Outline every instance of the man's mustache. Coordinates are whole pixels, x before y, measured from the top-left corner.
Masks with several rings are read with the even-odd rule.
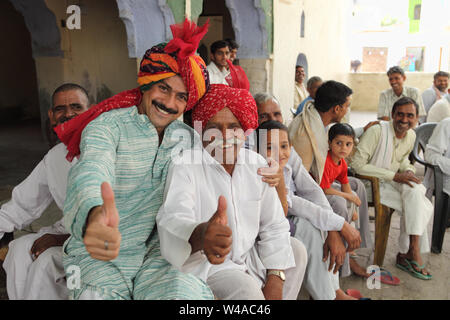
[[[155,100],[152,100],[152,104],[159,108],[160,109],[170,114],[176,114],[179,112],[176,110],[170,109],[168,108],[163,104]]]
[[[68,117],[63,117],[58,119],[56,124],[52,126],[54,127],[53,128],[59,125],[72,119],[76,117],[74,115],[73,117],[67,118]]]

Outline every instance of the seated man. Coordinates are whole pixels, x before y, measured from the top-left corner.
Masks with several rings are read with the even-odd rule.
[[[450,117],[450,94],[446,94],[443,98],[437,101],[431,107],[428,113],[427,118],[427,122],[438,122],[445,118]]]
[[[165,198],[157,217],[162,256],[182,271],[191,273],[206,281],[218,299],[296,299],[303,279],[307,257],[303,244],[290,236],[288,223],[274,188],[263,182],[257,174],[257,169],[268,164],[261,156],[242,147],[245,139],[243,132],[257,127],[257,112],[255,103],[248,90],[231,88],[225,85],[211,85],[210,90],[193,110],[194,127],[199,120],[198,129],[203,136],[203,148],[184,151],[170,166],[165,189]]]
[[[442,171],[444,175],[444,181],[443,190],[446,194],[450,196],[450,116],[439,122],[434,130],[432,135],[428,141],[425,151],[424,157],[426,161],[434,165],[439,166]],[[434,188],[433,184],[427,176],[432,173],[432,170],[427,170],[426,177],[427,182],[426,186]]]
[[[427,113],[426,112],[418,89],[412,87],[404,86],[404,81],[406,80],[406,76],[403,70],[399,66],[394,66],[387,71],[387,75],[389,79],[390,89],[387,89],[380,93],[379,99],[378,112],[378,119],[387,121],[390,120],[392,108],[393,104],[398,100],[403,97],[409,97],[413,99],[418,104],[419,108],[419,117],[422,117],[421,122],[424,121]]]
[[[380,200],[382,204],[394,209],[402,215],[400,235],[400,251],[397,256],[397,266],[416,277],[426,280],[431,279],[431,274],[424,268],[421,253],[430,251],[427,234],[427,225],[434,209],[432,205],[425,195],[425,188],[415,174],[415,168],[410,162],[408,157],[414,146],[415,138],[414,128],[418,120],[419,106],[412,98],[404,97],[394,103],[392,110],[392,120],[372,127],[365,132],[361,138],[356,151],[351,161],[351,165],[356,172],[362,175],[374,176],[380,178]]]
[[[321,78],[317,76],[315,76],[310,78],[307,82],[307,86],[306,88],[309,94],[309,96],[300,103],[297,108],[296,115],[297,115],[301,112],[308,101],[314,101],[317,89],[318,89],[323,82]]]
[[[327,128],[331,123],[340,122],[346,113],[350,105],[352,90],[344,84],[331,80],[322,84],[317,91],[315,100],[307,103],[303,112],[292,121],[289,127],[289,135],[292,143],[295,150],[301,158],[305,169],[310,172],[315,181],[319,184],[322,179],[329,147],[328,140]],[[369,227],[367,196],[363,182],[356,178],[352,177],[347,177],[351,188],[357,195],[361,202],[359,209],[359,222],[361,237],[361,248],[373,248],[373,242]],[[341,270],[341,276],[345,277],[350,275],[352,269],[355,273],[363,275],[363,269],[357,265],[356,260],[350,259],[347,253],[344,265]],[[330,204],[334,212],[347,212],[347,201],[340,197],[330,197]],[[332,187],[341,189],[339,185],[335,183]]]
[[[186,19],[182,26],[171,26],[175,38],[168,43],[159,44],[147,50],[141,62],[138,80],[140,87],[118,95],[103,102],[78,119],[73,119],[57,132],[62,140],[70,145],[68,157],[80,155],[79,160],[69,173],[67,195],[64,207],[64,222],[71,235],[65,243],[63,262],[68,276],[73,268],[78,268],[82,282],[69,292],[73,299],[212,299],[213,295],[207,285],[195,276],[178,271],[161,256],[155,218],[163,199],[164,185],[172,152],[192,146],[172,137],[175,131],[182,130],[190,134],[194,130],[176,119],[186,110],[193,107],[209,87],[205,62],[195,54],[199,42],[207,31],[207,25],[200,28]],[[67,141],[64,132],[71,132],[70,124],[80,120],[85,127],[81,136],[80,151],[76,147],[80,135],[73,136]]]
[[[339,286],[338,271],[344,262],[346,250],[341,236],[354,247],[359,247],[361,241],[358,231],[349,224],[341,217],[334,213],[321,188],[314,180],[302,164],[302,160],[292,147],[288,162],[285,166],[285,172],[290,172],[285,179],[286,186],[291,186],[288,196],[293,204],[288,209],[288,216],[296,226],[294,236],[305,244],[308,254],[308,262],[303,285],[314,300],[351,299]],[[276,121],[283,124],[283,118],[280,106],[277,99],[269,93],[258,93],[254,96],[258,109],[258,121],[260,126],[268,122]],[[328,269],[335,272],[331,278],[327,275]],[[253,134],[247,140],[256,140],[257,136]],[[323,261],[323,257],[330,257],[330,263]]]
[[[433,81],[433,85],[422,93],[422,98],[425,110],[428,116],[431,107],[439,100],[445,96],[448,92],[448,83],[450,75],[448,72],[440,71],[434,74]]]
[[[3,265],[7,275],[7,292],[10,300],[23,299],[67,299],[68,295],[62,261],[62,245],[69,236],[63,225],[62,220],[49,227],[41,228],[39,232],[23,236],[9,243],[9,250]],[[63,209],[67,184],[67,178],[71,163],[64,159],[68,149],[60,142],[48,152],[28,177],[20,184],[13,189],[11,200],[0,208],[0,238],[6,232],[10,232],[21,229],[40,217],[53,200],[59,209]],[[47,111],[52,127],[65,122],[86,111],[89,107],[88,95],[85,89],[78,85],[70,83],[66,83],[56,89],[52,97],[52,107]]]

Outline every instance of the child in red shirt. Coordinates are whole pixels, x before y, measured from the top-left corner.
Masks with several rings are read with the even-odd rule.
[[[343,123],[337,123],[330,128],[329,133],[329,147],[330,149],[327,156],[323,174],[320,185],[326,195],[333,195],[340,196],[359,207],[361,202],[358,196],[352,192],[347,175],[347,165],[344,159],[349,156],[353,149],[355,134],[353,129],[350,125]],[[341,191],[335,189],[330,185],[337,180],[341,185]],[[357,210],[353,209],[351,220],[355,222],[358,218]]]

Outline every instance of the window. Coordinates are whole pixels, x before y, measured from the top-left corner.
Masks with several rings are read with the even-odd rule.
[[[301,24],[300,37],[303,38],[305,37],[305,16],[304,11],[302,11],[301,20]]]

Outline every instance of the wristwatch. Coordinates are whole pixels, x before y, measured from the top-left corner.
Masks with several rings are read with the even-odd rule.
[[[270,270],[267,272],[267,276],[269,275],[273,275],[277,276],[283,281],[285,281],[285,275],[284,271],[280,270]]]

